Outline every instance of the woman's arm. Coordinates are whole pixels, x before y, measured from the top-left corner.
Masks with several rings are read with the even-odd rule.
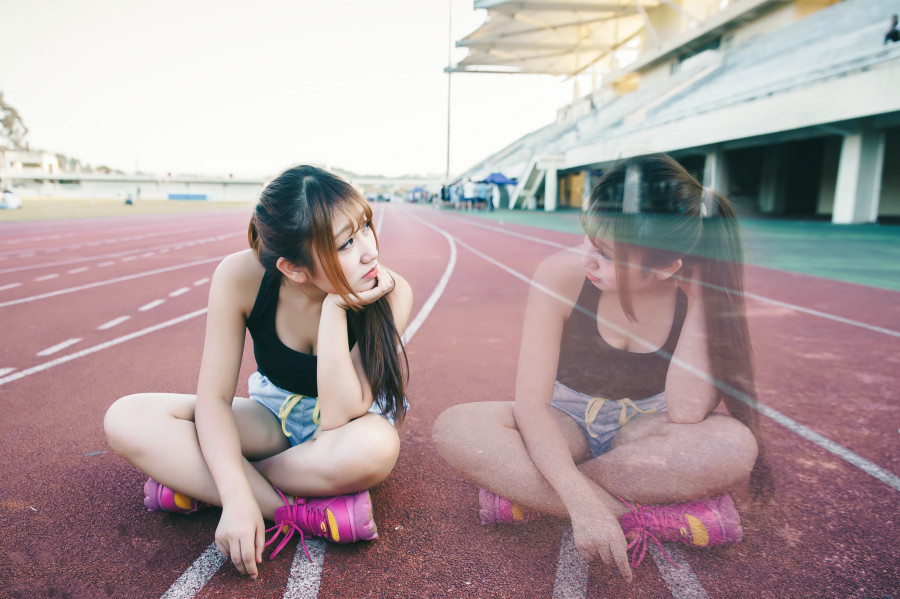
[[[219,265],[213,277],[210,290],[205,341],[199,379],[195,412],[195,423],[201,450],[221,498],[223,510],[216,533],[216,541],[240,572],[255,576],[262,554],[264,531],[263,519],[243,469],[241,448],[237,427],[231,406],[239,374],[245,335],[245,321],[261,279],[262,268],[251,253],[246,252],[229,256]]]
[[[585,276],[579,264],[571,265],[572,255],[563,253],[550,258],[540,265],[534,277],[528,299],[517,373],[516,396],[514,411],[516,423],[532,461],[563,502],[572,520],[576,546],[588,560],[598,556],[607,564],[615,563],[624,577],[631,578],[626,556],[624,537],[617,521],[599,495],[607,493],[579,471],[553,413],[550,404],[556,378],[563,328]]]
[[[317,348],[317,378],[323,430],[331,430],[365,414],[371,406],[373,401],[370,384],[364,371],[358,343],[351,351],[346,341],[348,332],[347,313],[339,296],[330,294],[324,302],[319,326]],[[388,296],[397,330],[402,335],[407,323],[412,305],[412,294],[410,285],[404,280],[381,265],[377,287],[358,295],[365,305],[372,303],[384,295]]]
[[[679,281],[679,286],[686,293],[688,304],[684,322],[667,374],[665,384],[667,412],[671,422],[688,424],[701,422],[717,406],[719,395],[712,377],[703,293],[710,293],[709,289],[701,291],[701,285],[693,279],[694,273],[689,271],[680,273],[684,278]]]

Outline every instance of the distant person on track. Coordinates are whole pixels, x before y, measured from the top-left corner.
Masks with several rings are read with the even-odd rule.
[[[452,406],[436,419],[433,430],[437,451],[479,487],[481,524],[522,523],[543,514],[570,518],[576,547],[587,560],[599,557],[628,580],[646,552],[647,542],[676,541],[702,547],[736,541],[742,538],[739,516],[727,492],[749,476],[755,498],[765,500],[773,489],[754,412],[754,381],[743,293],[743,272],[736,218],[730,203],[717,192],[703,187],[668,155],[632,158],[611,169],[593,190],[583,222],[586,242],[576,251],[562,251],[544,260],[536,270],[527,302],[514,402],[481,402]],[[715,410],[723,399],[730,415]],[[633,548],[630,566],[626,551]]]
[[[145,505],[152,511],[189,513],[210,504],[223,507],[215,538],[220,552],[232,561],[240,573],[256,578],[264,547],[284,535],[272,558],[295,532],[342,543],[378,538],[368,489],[386,479],[398,458],[399,438],[394,425],[405,416],[405,351],[398,347],[412,307],[410,284],[378,262],[379,252],[369,204],[351,185],[333,174],[308,165],[287,169],[264,189],[249,224],[250,248],[225,258],[215,271],[210,290],[206,337],[196,395],[144,394],[126,396],[110,406],[104,422],[109,443],[115,451],[151,477],[145,485]],[[234,397],[247,330],[252,337],[258,370],[249,379],[249,399]],[[267,532],[263,519],[276,523]]]
[[[900,41],[900,30],[898,30],[898,15],[893,15],[891,19],[891,23],[889,29],[885,35],[884,42],[885,45],[891,42],[896,42]]]

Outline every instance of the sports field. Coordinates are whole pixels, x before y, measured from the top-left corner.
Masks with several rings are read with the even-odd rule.
[[[108,450],[101,424],[106,409],[117,397],[141,391],[194,392],[200,362],[210,275],[223,256],[245,248],[249,205],[141,215],[122,205],[101,216],[90,203],[62,219],[10,221],[0,210],[0,403],[5,411],[0,426],[0,597],[265,597],[599,598],[603,597],[900,599],[900,316],[897,227],[837,227],[821,223],[748,221],[747,309],[755,351],[762,419],[777,484],[775,499],[764,509],[753,508],[744,489],[733,492],[745,533],[742,542],[710,549],[664,544],[673,564],[653,548],[629,585],[602,564],[585,564],[575,553],[566,521],[546,517],[523,526],[482,528],[477,522],[477,490],[436,455],[429,432],[436,415],[455,403],[513,398],[518,342],[530,276],[538,260],[581,241],[576,214],[459,213],[406,204],[376,204],[373,208],[381,242],[380,261],[403,274],[416,295],[408,336],[410,414],[401,433],[401,455],[394,473],[372,491],[380,537],[376,542],[340,545],[308,540],[312,565],[294,544],[263,565],[257,582],[243,578],[216,553],[213,540],[219,509],[183,516],[146,512],[142,502],[143,475]],[[248,343],[237,393],[246,395],[246,379],[256,366]],[[179,209],[200,204],[162,202]]]

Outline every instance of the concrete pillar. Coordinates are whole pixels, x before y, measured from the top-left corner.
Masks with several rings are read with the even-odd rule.
[[[776,214],[784,211],[784,191],[779,184],[781,177],[781,158],[782,148],[778,146],[771,146],[764,149],[762,169],[759,193],[759,209],[762,214]]]
[[[723,150],[718,146],[706,154],[703,185],[711,188],[722,194],[727,196],[729,183],[728,178],[728,171]]]
[[[865,130],[845,136],[842,145],[835,194],[832,222],[836,224],[845,224],[875,222],[877,218],[884,158],[885,142],[885,135],[883,131]]]
[[[588,211],[590,200],[590,196],[594,183],[592,177],[592,171],[588,169],[583,170],[584,176],[582,191],[582,211]]]
[[[555,211],[557,207],[558,185],[557,169],[555,164],[548,164],[545,175],[544,188],[544,211]]]

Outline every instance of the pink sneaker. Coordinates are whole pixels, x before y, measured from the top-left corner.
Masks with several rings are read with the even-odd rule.
[[[159,483],[150,477],[144,485],[145,499],[144,497],[144,504],[150,512],[154,512],[159,511],[186,514],[192,513],[209,506],[207,503],[201,502],[175,491],[170,488]]]
[[[525,523],[541,514],[514,503],[503,497],[483,488],[479,488],[480,519],[481,525],[486,526],[499,523],[510,524],[518,524]]]
[[[300,533],[302,546],[310,562],[312,561],[305,545],[305,534],[323,538],[338,543],[351,543],[362,540],[375,540],[378,536],[376,524],[373,518],[371,498],[368,490],[357,493],[323,498],[295,498],[294,503],[290,505],[280,490],[276,490],[285,502],[285,506],[277,509],[274,516],[275,525],[265,532],[276,531],[272,537],[266,542],[266,546],[274,542],[280,534],[284,536],[269,558],[274,558],[296,531]]]
[[[687,503],[668,505],[637,505],[637,509],[619,497],[632,511],[621,516],[620,521],[625,537],[630,540],[629,549],[635,547],[631,562],[635,566],[639,565],[646,551],[647,539],[651,539],[661,547],[660,541],[682,542],[700,547],[720,545],[741,540],[742,534],[739,516],[729,495],[725,494],[717,497],[708,498]],[[636,556],[640,548],[640,557]]]

